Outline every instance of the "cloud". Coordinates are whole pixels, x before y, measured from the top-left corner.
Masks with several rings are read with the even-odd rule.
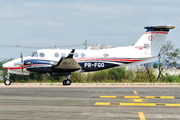
[[[106,44],[110,44],[113,46],[118,46],[131,45],[146,31],[142,28],[145,26],[152,25],[156,25],[173,24],[179,27],[179,7],[180,1],[178,0],[173,1],[167,0],[155,0],[147,1],[137,0],[133,1],[125,0],[127,1],[117,0],[91,0],[87,1],[81,0],[47,0],[15,1],[7,0],[5,1],[0,1],[0,36],[1,42],[5,44],[38,45],[44,46],[51,45],[60,45],[77,44],[83,43],[87,39],[91,44],[98,43],[106,45]],[[178,35],[180,30],[172,30],[177,35],[170,35],[168,39],[173,39],[177,40],[180,39]]]

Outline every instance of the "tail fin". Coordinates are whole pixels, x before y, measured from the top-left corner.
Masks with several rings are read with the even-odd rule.
[[[170,29],[172,29],[176,27],[171,25],[170,25],[167,25],[163,26],[150,26],[144,27],[146,30],[147,28],[147,30],[135,44],[135,48],[137,48],[141,50],[142,49],[146,49],[145,54],[148,54],[153,56],[157,56],[161,47],[164,42],[167,35]]]

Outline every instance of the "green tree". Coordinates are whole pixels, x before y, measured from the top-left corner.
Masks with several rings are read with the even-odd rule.
[[[120,68],[110,69],[109,72],[109,76],[110,78],[108,79],[115,80],[116,82],[119,81],[120,83],[125,76],[125,68],[121,67]]]
[[[150,63],[145,63],[144,65],[146,69],[148,76],[150,80],[150,82],[153,82],[153,76],[152,78],[153,74],[153,73]]]
[[[5,77],[7,74],[7,70],[2,67],[3,64],[7,62],[12,60],[12,58],[7,60],[1,61],[0,62],[0,70],[4,71],[3,72],[3,79],[5,79]]]
[[[158,68],[158,64],[156,63],[154,63],[153,66],[153,68]]]
[[[175,45],[170,41],[166,41],[166,43],[162,46],[158,55],[158,62],[159,60],[158,69],[158,75],[156,79],[157,82],[160,77],[162,73],[162,72],[167,65],[176,66],[177,64],[177,62],[176,61],[180,59],[180,49],[176,48],[174,48]]]

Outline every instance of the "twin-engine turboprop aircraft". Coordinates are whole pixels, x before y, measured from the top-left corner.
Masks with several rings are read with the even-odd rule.
[[[21,57],[3,64],[3,68],[8,70],[6,78],[4,81],[5,85],[10,85],[11,81],[9,78],[10,73],[12,74],[29,75],[29,73],[46,73],[52,76],[56,75],[63,76],[67,76],[67,79],[63,81],[63,85],[70,85],[71,83],[70,76],[72,72],[87,72],[103,70],[111,68],[123,67],[129,65],[146,63],[153,62],[156,58],[162,45],[164,42],[169,30],[175,28],[175,26],[169,25],[163,26],[153,26],[143,27],[147,30],[137,42],[132,46],[112,48],[111,49],[91,50],[84,50],[74,49],[70,50],[60,49],[42,49],[35,52],[30,56],[25,57]]]

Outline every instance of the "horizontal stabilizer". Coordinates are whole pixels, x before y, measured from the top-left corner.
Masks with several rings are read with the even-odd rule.
[[[164,29],[162,28],[167,29],[172,29],[176,27],[172,25],[163,25],[161,26],[148,26],[143,28],[148,29],[154,28],[157,29]]]

